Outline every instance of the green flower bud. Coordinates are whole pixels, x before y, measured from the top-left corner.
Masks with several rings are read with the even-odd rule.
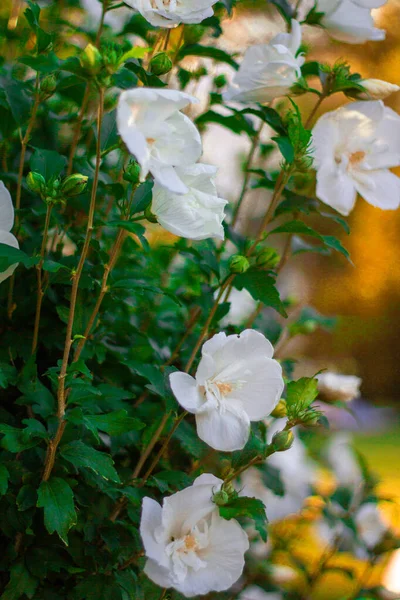
[[[286,400],[282,398],[281,398],[274,410],[272,411],[271,415],[275,418],[283,418],[287,416],[287,407]]]
[[[226,505],[229,501],[229,494],[224,490],[222,489],[214,494],[212,499],[214,503],[218,506],[222,506]]]
[[[263,269],[273,269],[280,261],[280,257],[276,250],[272,248],[264,248],[259,252],[257,256],[256,261],[257,266]]]
[[[27,176],[26,180],[28,188],[33,192],[38,194],[42,196],[45,194],[46,188],[46,184],[45,180],[42,175],[36,172],[30,171]]]
[[[305,412],[298,415],[298,419],[304,427],[313,427],[317,425],[320,417],[322,413],[318,413],[312,409],[310,409],[306,411]]]
[[[214,84],[217,89],[219,89],[225,87],[227,84],[227,79],[225,75],[224,74],[220,74],[222,75],[219,75],[214,78]]]
[[[241,255],[233,255],[229,261],[229,268],[231,273],[236,274],[240,274],[245,273],[249,269],[250,265],[249,260],[245,256]]]
[[[271,445],[276,452],[286,451],[286,450],[290,449],[294,441],[294,436],[292,431],[283,430],[283,431],[278,432],[273,436]]]
[[[74,174],[64,179],[62,183],[60,191],[62,196],[68,197],[75,196],[81,194],[86,188],[88,180],[88,177],[81,174]]]
[[[53,75],[47,75],[42,81],[40,85],[40,91],[47,95],[48,96],[52,95],[55,91],[57,86],[57,80],[55,76]]]
[[[144,214],[147,220],[152,223],[158,223],[157,218],[151,211],[151,205],[150,205],[145,209]]]
[[[130,161],[123,175],[123,179],[133,184],[133,185],[137,185],[140,181],[141,172],[141,168],[140,166],[136,161],[132,160],[133,161]]]
[[[92,75],[97,75],[100,71],[102,67],[102,57],[99,51],[96,47],[91,44],[88,44],[81,54],[80,59],[81,65]]]
[[[171,60],[166,52],[161,52],[153,57],[150,62],[149,68],[150,72],[155,75],[160,76],[165,74],[171,71],[173,64]]]

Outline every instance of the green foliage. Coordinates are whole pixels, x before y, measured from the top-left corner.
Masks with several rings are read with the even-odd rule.
[[[268,521],[266,515],[265,506],[261,500],[255,498],[243,497],[237,497],[230,501],[229,503],[219,507],[219,513],[226,520],[247,518],[252,520],[257,531],[264,542],[267,540],[267,525]]]
[[[72,526],[76,524],[77,518],[74,506],[73,492],[64,478],[53,477],[48,481],[43,481],[38,490],[38,495],[37,506],[44,509],[44,521],[47,531],[51,534],[56,532],[65,544],[68,544],[67,538],[68,532]]]

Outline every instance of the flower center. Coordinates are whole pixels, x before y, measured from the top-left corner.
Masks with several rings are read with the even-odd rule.
[[[352,153],[349,158],[349,164],[353,166],[358,164],[363,161],[366,155],[366,152],[364,151],[357,151],[353,153]]]
[[[193,527],[189,533],[179,538],[171,537],[171,541],[166,547],[166,554],[172,559],[172,571],[177,581],[182,582],[186,577],[190,569],[197,571],[207,566],[204,562],[201,551],[206,549],[209,543],[208,526],[206,520],[201,520],[198,524]]]
[[[156,141],[156,139],[154,138],[148,137],[150,138],[146,138],[146,142],[150,145],[153,145]]]
[[[219,390],[220,394],[222,395],[226,395],[232,392],[234,388],[235,387],[231,384],[226,382],[215,382],[215,384]]]

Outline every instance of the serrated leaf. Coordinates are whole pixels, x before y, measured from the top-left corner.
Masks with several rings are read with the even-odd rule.
[[[145,423],[136,418],[128,416],[127,410],[119,410],[107,414],[99,415],[84,415],[83,421],[93,427],[110,435],[118,435],[132,431],[137,431],[142,429],[145,427]]]
[[[67,535],[70,528],[76,524],[77,520],[74,504],[74,498],[72,490],[66,481],[57,477],[52,477],[47,481],[43,481],[38,490],[38,497],[37,506],[44,509],[44,521],[47,531],[51,534],[56,532],[64,543],[68,545]]]
[[[79,440],[77,440],[61,447],[60,451],[60,455],[78,469],[86,467],[105,479],[118,483],[121,483],[118,474],[113,466],[113,461],[110,456],[102,452],[98,451]]]
[[[264,542],[267,541],[267,528],[268,520],[264,503],[259,499],[248,497],[237,497],[226,505],[219,507],[220,516],[228,520],[233,518],[236,519],[243,517],[248,518],[254,521],[255,527]]]
[[[294,407],[302,409],[307,409],[318,396],[318,381],[314,378],[304,377],[296,381],[292,381],[287,384],[287,395],[286,400],[288,408]]]
[[[239,290],[246,289],[255,300],[263,302],[267,306],[274,308],[278,313],[287,318],[287,314],[284,306],[280,298],[279,293],[275,286],[275,280],[274,278],[255,269],[249,269],[246,273],[236,276],[233,285]]]
[[[10,579],[3,594],[1,595],[0,600],[19,600],[24,597],[24,595],[31,599],[34,595],[39,582],[39,580],[32,576],[26,567],[24,561],[20,561],[13,564],[10,571]]]

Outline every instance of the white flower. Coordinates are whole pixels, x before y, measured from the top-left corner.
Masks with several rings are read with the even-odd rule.
[[[358,192],[365,200],[374,206],[387,210],[398,208],[400,201],[400,179],[388,170],[400,164],[400,116],[380,101],[352,103],[321,116],[313,130],[313,142],[315,165],[317,172],[317,197],[344,215],[348,215],[354,207]]]
[[[11,197],[9,192],[2,181],[0,181],[0,243],[16,248],[19,248],[18,239],[10,232],[14,223],[14,210]],[[12,275],[19,263],[12,265],[2,272],[0,272],[0,283]]]
[[[387,523],[385,521],[381,512],[376,504],[370,501],[369,503],[363,504],[355,516],[355,521],[358,533],[360,537],[368,548],[372,549],[380,543],[387,532],[389,528]]]
[[[218,0],[125,0],[125,3],[135,9],[153,26],[171,28],[181,23],[192,24],[197,24],[214,15],[212,7]]]
[[[321,22],[321,23],[328,31],[332,37],[343,42],[354,44],[364,43],[369,40],[378,41],[385,39],[385,31],[375,28],[373,18],[371,14],[371,9],[380,7],[385,4],[388,0],[317,0],[317,11],[326,13]]]
[[[162,507],[155,501],[146,497],[143,501],[140,531],[147,558],[145,572],[150,579],[158,585],[166,588],[173,587],[186,597],[190,597],[206,594],[212,591],[222,591],[231,587],[241,575],[244,567],[244,553],[248,550],[249,544],[246,533],[235,520],[227,521],[220,517],[218,509],[212,501],[213,493],[219,490],[223,481],[209,474],[203,474],[189,487],[164,499]]]
[[[356,93],[357,99],[362,100],[383,100],[393,93],[398,92],[400,89],[398,85],[387,82],[382,80],[376,79],[369,79],[365,80],[361,80],[359,83],[363,86],[365,91]]]
[[[224,229],[222,223],[225,217],[224,208],[228,201],[219,198],[214,180],[217,171],[216,167],[199,163],[188,167],[176,168],[176,174],[189,191],[182,195],[173,194],[162,186],[156,183],[153,189],[152,211],[155,215],[160,225],[174,234],[188,239],[199,240],[210,238],[224,239]]]
[[[248,440],[251,421],[260,421],[272,412],[279,400],[284,386],[281,367],[278,362],[272,359],[273,347],[263,334],[252,330],[246,330],[239,335],[227,336],[222,332],[214,336],[202,346],[202,357],[197,370],[195,378],[185,373],[177,372],[170,374],[170,382],[173,393],[181,406],[196,416],[197,433],[201,439],[214,449],[222,451],[232,451],[242,449]]]
[[[329,464],[332,468],[337,482],[340,486],[352,488],[355,492],[360,487],[363,481],[362,473],[354,451],[351,445],[351,436],[346,432],[341,432],[334,435],[329,442],[327,449],[327,459]]]
[[[282,600],[283,596],[279,593],[272,592],[268,593],[263,590],[257,586],[249,586],[239,595],[239,600]]]
[[[223,97],[228,101],[232,100],[240,102],[256,102],[265,103],[286,94],[301,75],[301,68],[305,59],[301,56],[296,56],[301,44],[301,25],[296,21],[292,19],[292,33],[279,33],[269,44],[252,46],[246,52],[238,72],[235,76],[232,84]]]
[[[274,454],[268,458],[268,465],[278,469],[285,491],[284,496],[279,496],[265,486],[259,469],[249,469],[242,476],[241,481],[244,486],[242,492],[244,496],[254,496],[263,501],[266,507],[268,521],[273,522],[281,520],[292,514],[298,513],[301,509],[305,499],[311,494],[311,486],[317,479],[315,466],[308,457],[305,447],[294,430],[294,441],[290,449],[284,452]],[[274,433],[283,429],[285,423],[285,419],[278,419],[269,427],[267,441],[271,441]]]
[[[330,402],[339,401],[347,403],[360,396],[360,388],[362,381],[359,377],[339,374],[337,373],[327,371],[317,375],[319,396],[320,395],[323,400]]]
[[[229,325],[238,326],[242,324],[247,320],[257,307],[257,303],[248,291],[244,287],[241,291],[233,287],[227,300],[230,304],[229,311],[220,322],[221,327],[225,327]],[[220,300],[223,302],[224,298]],[[215,298],[217,296],[216,292]]]
[[[138,88],[122,92],[119,99],[117,114],[117,120],[118,130],[129,151],[134,155],[141,167],[141,177],[143,182],[150,171],[157,183],[174,193],[183,194],[188,193],[188,188],[180,179],[174,168],[189,166],[196,162],[200,157],[202,150],[200,135],[194,124],[180,110],[192,102],[198,102],[195,98],[183,92],[173,90]]]

